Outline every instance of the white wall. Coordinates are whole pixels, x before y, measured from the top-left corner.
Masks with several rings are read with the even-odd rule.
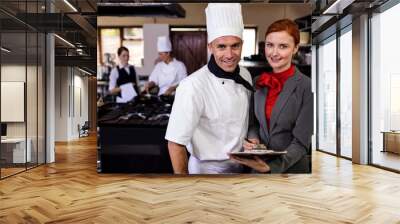
[[[69,103],[69,68],[65,67],[55,67],[55,125],[55,141],[68,141],[68,133]]]
[[[74,106],[72,116],[71,133],[71,137],[74,138],[78,138],[79,136],[78,129],[78,125],[82,126],[86,120],[87,122],[88,120],[88,78],[81,75],[84,74],[75,69],[74,74],[74,81],[73,83],[74,89],[72,98],[74,102],[70,104]]]
[[[25,121],[21,122],[7,122],[7,137],[12,138],[24,138],[25,134],[30,141],[32,161],[36,162],[37,154],[38,153],[39,163],[44,163],[44,153],[45,148],[44,135],[45,131],[44,130],[45,121],[44,114],[44,98],[45,91],[43,87],[44,85],[44,75],[42,72],[42,67],[29,65],[27,66],[19,64],[3,64],[1,67],[1,77],[2,81],[24,82],[26,87],[26,101],[24,101],[21,112],[27,116]],[[1,107],[1,110],[9,113],[13,113],[13,111],[6,111],[13,109]],[[2,95],[2,98],[7,96]]]
[[[55,141],[67,141],[79,138],[78,137],[78,124],[83,125],[88,119],[88,78],[82,75],[85,75],[75,68],[69,67],[56,67],[56,75],[55,108],[56,131],[55,136]]]
[[[144,23],[143,28],[144,48],[145,49],[144,54],[144,63],[143,67],[139,68],[135,68],[137,73],[140,75],[150,75],[154,67],[154,63],[158,56],[157,45],[157,37],[160,36],[169,36],[169,25],[167,24],[145,24]]]
[[[353,163],[364,164],[368,164],[368,71],[368,41],[367,37],[368,29],[368,15],[363,15],[353,20],[352,25],[352,71],[353,75],[352,84],[352,158]]]
[[[45,75],[46,89],[46,134],[46,163],[55,162],[55,38],[52,33],[48,33],[46,36],[46,69]],[[51,1],[46,1],[46,8],[49,9],[49,12],[54,12],[54,5],[49,2]]]
[[[1,68],[1,80],[4,81],[19,81],[23,82],[27,81],[25,79],[26,69],[25,65],[11,64],[7,65],[2,65]],[[7,137],[25,137],[25,122],[9,122],[11,123],[7,123]],[[5,110],[8,108],[1,108],[1,110]]]
[[[27,71],[30,75],[35,68],[32,66],[25,67],[25,65],[11,64],[1,65],[1,81],[11,81],[26,82],[25,78]],[[25,127],[26,122],[7,122],[7,137],[25,137]],[[28,91],[27,94],[28,99],[27,100],[28,103],[32,102],[36,95],[36,89],[27,88]],[[36,113],[34,117],[29,116],[32,114],[28,113],[28,121],[31,122],[35,117],[36,122]],[[36,81],[35,83],[30,83],[30,85],[36,85]],[[9,108],[1,108],[1,110],[6,110]],[[32,125],[28,125],[28,128],[33,127]],[[27,133],[30,133],[29,129]],[[33,90],[31,91],[28,90]],[[35,105],[36,108],[36,104]]]

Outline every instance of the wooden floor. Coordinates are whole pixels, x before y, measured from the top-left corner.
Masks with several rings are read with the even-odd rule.
[[[36,162],[35,164],[31,163],[33,164],[27,164],[27,167],[25,167],[25,164],[18,164],[18,167],[14,167],[0,168],[1,170],[0,169],[1,174],[1,178],[5,178],[9,176],[14,175],[18,173],[26,171],[28,169],[32,169],[36,167],[38,167],[37,166]]]
[[[5,177],[21,172],[26,170],[26,168],[0,168],[1,170],[1,176],[2,178]]]
[[[308,175],[204,176],[179,177],[175,176],[147,176],[123,174],[96,174],[96,143],[94,138],[84,138],[83,140],[66,144],[57,144],[56,163],[40,167],[0,181],[0,223],[212,223],[383,223],[400,223],[400,175],[368,166],[354,165],[349,161],[318,152],[313,153],[313,174]]]

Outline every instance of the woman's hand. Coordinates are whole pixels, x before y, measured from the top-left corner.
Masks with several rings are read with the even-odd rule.
[[[114,88],[110,91],[111,96],[112,95],[116,95],[120,93],[121,92],[121,88],[120,87],[116,87]]]
[[[257,171],[262,173],[266,173],[270,171],[270,168],[266,162],[265,162],[257,156],[252,157],[255,159],[251,159],[238,156],[230,155],[230,159],[234,161],[247,166]]]
[[[255,147],[256,147],[257,144],[260,144],[260,140],[256,138],[252,138],[250,139],[244,140],[243,147],[246,150],[251,150]]]

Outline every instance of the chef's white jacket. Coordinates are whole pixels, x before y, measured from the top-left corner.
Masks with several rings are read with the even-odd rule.
[[[173,58],[173,59],[170,63],[166,64],[166,63],[162,61],[157,63],[149,78],[149,81],[153,81],[160,89],[158,95],[160,95],[164,94],[169,87],[174,86],[179,84],[179,82],[187,76],[187,71],[185,65],[180,61]]]
[[[236,83],[232,80],[219,78],[210,72],[206,65],[180,82],[176,94],[169,121],[165,138],[170,141],[186,146],[191,155],[195,157],[199,160],[225,160],[229,158],[227,153],[233,151],[241,151],[243,140],[247,135],[248,123],[249,105],[251,92],[242,85]],[[245,68],[240,67],[240,75],[250,83],[252,83],[250,73]]]

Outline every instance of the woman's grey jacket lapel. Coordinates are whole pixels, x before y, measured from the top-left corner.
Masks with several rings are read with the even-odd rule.
[[[299,81],[301,77],[296,69],[294,76],[290,77],[286,82],[283,87],[283,88],[278,97],[272,110],[270,121],[270,134],[274,133],[273,132],[273,129],[275,125],[278,118],[282,111],[282,109],[288,100],[293,91],[296,89],[297,85],[297,81]]]
[[[273,128],[278,118],[282,111],[282,109],[292,93],[297,87],[297,83],[301,78],[299,72],[296,67],[296,70],[294,76],[288,79],[285,84],[281,92],[278,97],[276,102],[273,108],[270,120],[270,127],[268,130],[265,114],[265,103],[260,103],[261,102],[265,102],[268,92],[268,88],[262,88],[257,90],[254,95],[254,101],[258,103],[255,103],[255,112],[260,120],[260,124],[267,138],[273,133]]]
[[[255,117],[259,118],[259,124],[262,128],[265,134],[267,139],[269,139],[269,133],[266,121],[265,112],[265,104],[261,103],[255,103],[255,113],[257,113],[257,116]],[[265,101],[265,99],[268,93],[268,89],[266,88],[262,88],[258,90],[257,90],[254,95],[254,102],[260,102],[263,100],[264,103]]]

